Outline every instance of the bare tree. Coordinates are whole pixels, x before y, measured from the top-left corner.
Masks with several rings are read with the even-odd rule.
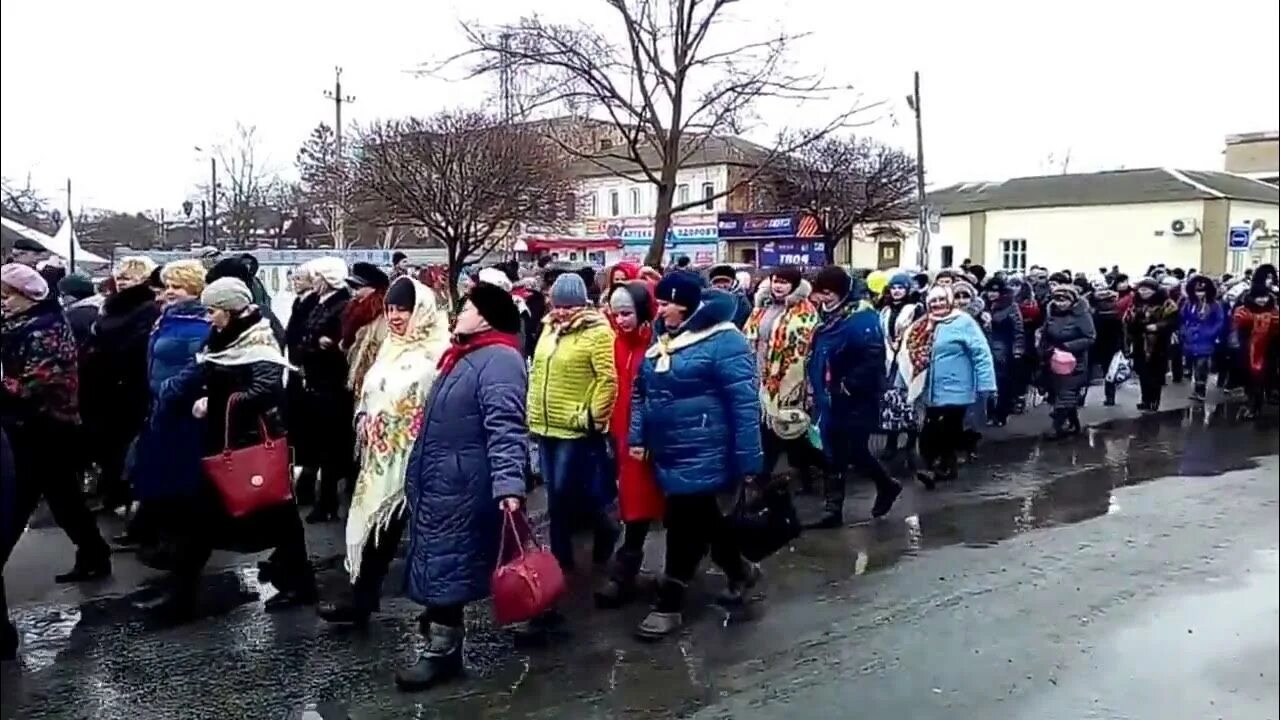
[[[758,184],[774,207],[809,210],[820,223],[827,259],[833,258],[835,245],[860,224],[913,217],[916,210],[916,159],[901,149],[868,139],[829,136],[807,146],[778,162]]]
[[[270,230],[264,226],[264,209],[269,208],[280,182],[277,176],[268,170],[261,155],[254,127],[237,124],[235,136],[231,142],[217,146],[215,152],[220,167],[218,205],[219,224],[232,243],[241,247],[248,246],[259,230]]]
[[[452,288],[463,265],[482,261],[488,253],[515,235],[522,224],[556,225],[567,215],[567,198],[572,198],[573,184],[566,170],[567,160],[557,148],[526,126],[504,124],[480,113],[463,112],[375,123],[359,131],[351,181],[350,205],[357,219],[384,227],[413,226],[441,242],[446,249]]]
[[[349,180],[344,177],[344,165],[337,162],[335,134],[332,127],[326,123],[321,123],[313,130],[299,150],[295,160],[300,179],[299,189],[312,217],[327,229],[332,236],[336,226],[336,214],[339,210],[340,199],[344,197],[342,190]]]
[[[0,182],[0,209],[4,216],[30,227],[51,234],[55,232],[61,220],[61,213],[49,207],[49,201],[33,187],[30,174],[21,185],[8,178],[3,178]]]
[[[798,36],[781,33],[759,39],[725,43],[723,36],[741,33],[743,25],[719,30],[736,0],[602,0],[614,15],[625,41],[615,42],[595,26],[554,24],[532,17],[495,29],[463,24],[471,48],[424,72],[439,72],[457,64],[467,65],[467,75],[518,73],[520,86],[514,88],[522,114],[548,107],[596,119],[611,127],[613,138],[587,147],[559,139],[560,148],[592,166],[626,179],[649,182],[658,188],[653,240],[645,262],[660,265],[672,214],[707,202],[707,197],[675,203],[677,170],[691,163],[713,142],[744,132],[761,100],[770,99],[795,103],[826,97],[841,89],[827,85],[816,75],[791,73],[787,68],[789,51]],[[779,141],[769,148],[755,146],[750,152],[756,171],[740,174],[710,199],[725,196],[752,182],[758,170],[848,124],[861,109],[855,104],[814,129],[779,133]]]

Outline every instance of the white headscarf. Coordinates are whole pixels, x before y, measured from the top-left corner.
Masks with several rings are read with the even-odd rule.
[[[346,262],[342,258],[329,256],[320,258],[310,262],[310,269],[313,274],[321,278],[328,287],[333,290],[338,290],[345,287],[345,282],[348,276],[348,270]]]

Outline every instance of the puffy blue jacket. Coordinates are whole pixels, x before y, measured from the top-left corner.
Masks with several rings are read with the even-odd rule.
[[[815,332],[806,369],[808,382],[813,391],[813,417],[817,418],[823,437],[834,437],[831,431],[872,430],[879,426],[880,403],[886,382],[883,331],[878,312],[868,307],[852,311],[841,307],[832,314],[824,313],[824,319]],[[832,443],[824,441],[824,449],[830,452]],[[849,299],[847,303],[859,303],[857,299]],[[858,298],[857,292],[850,294],[850,298]]]
[[[703,292],[701,304],[675,333],[666,335],[648,349],[633,386],[629,445],[649,450],[657,480],[666,493],[672,495],[712,493],[730,488],[744,476],[760,474],[763,462],[760,430],[761,410],[754,354],[747,340],[732,323],[737,302],[733,294],[711,288]]]
[[[151,334],[148,349],[148,381],[153,397],[158,397],[164,381],[174,376],[193,360],[195,353],[204,347],[212,328],[206,317],[206,310],[197,300],[191,300],[168,306],[164,309]]]
[[[1188,357],[1195,358],[1211,357],[1215,353],[1217,344],[1223,333],[1226,324],[1226,313],[1221,304],[1215,301],[1208,302],[1203,318],[1194,301],[1188,301],[1181,307],[1181,336],[1184,354]]]
[[[926,388],[923,396],[927,406],[967,406],[976,402],[979,393],[994,393],[997,388],[992,355],[982,329],[967,313],[959,312],[936,327]]]

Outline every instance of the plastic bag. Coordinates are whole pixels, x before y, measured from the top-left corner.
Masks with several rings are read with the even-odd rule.
[[[1123,352],[1116,352],[1109,364],[1107,372],[1104,379],[1107,383],[1118,384],[1124,383],[1132,374],[1132,369],[1129,359],[1124,356]]]

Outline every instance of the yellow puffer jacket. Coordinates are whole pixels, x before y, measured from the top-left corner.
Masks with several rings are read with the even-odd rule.
[[[594,309],[586,309],[565,323],[557,323],[548,317],[533,354],[527,401],[528,425],[531,433],[549,438],[570,439],[585,437],[590,430],[605,431],[618,390],[613,353],[613,332],[604,316]]]

